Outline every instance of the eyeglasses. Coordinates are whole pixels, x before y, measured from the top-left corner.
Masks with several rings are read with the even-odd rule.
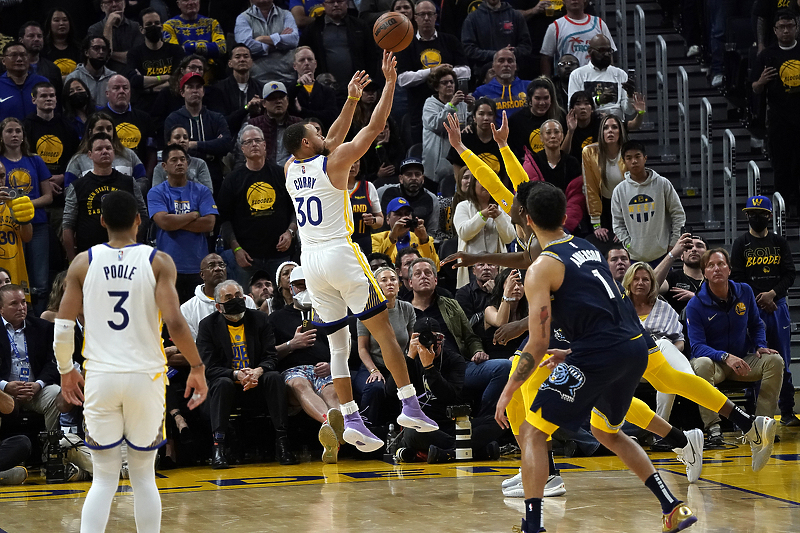
[[[415,15],[416,16],[420,18],[426,19],[427,18],[435,18],[437,14],[435,13],[437,12],[416,12]]]
[[[779,24],[775,25],[775,29],[778,31],[790,31],[796,28],[798,24],[794,23],[790,23],[788,24]]]
[[[28,53],[24,52],[17,52],[19,53],[10,52],[5,55],[5,57],[13,59],[22,58],[26,58]]]
[[[250,146],[256,144],[260,144],[265,143],[265,139],[261,138],[253,138],[255,139],[251,139],[244,141],[241,142],[241,146]]]
[[[218,268],[222,269],[226,269],[226,264],[223,262],[209,262],[204,268],[207,270],[214,270]]]
[[[452,80],[440,80],[439,84],[444,85],[455,85],[455,81],[451,79]]]

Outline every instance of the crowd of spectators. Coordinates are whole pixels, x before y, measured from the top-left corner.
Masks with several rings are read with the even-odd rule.
[[[724,380],[761,381],[757,414],[783,413],[782,422],[796,426],[787,338],[780,332],[789,317],[785,294],[795,279],[789,244],[765,229],[772,212],[766,198],[747,205],[751,231],[731,251],[709,250],[700,236],[685,232],[686,215],[670,180],[647,167],[647,148],[634,138],[648,110],[627,72],[613,65],[616,45],[607,25],[587,0],[487,0],[468,10],[462,2],[249,0],[222,3],[196,0],[52,0],[34,13],[26,2],[0,1],[0,177],[3,181],[0,244],[0,312],[8,335],[0,341],[0,411],[43,413],[49,430],[59,426],[58,379],[52,359],[52,321],[63,291],[63,271],[75,255],[108,239],[100,219],[103,194],[124,189],[136,197],[142,222],[139,238],[174,258],[181,308],[207,367],[210,397],[198,414],[188,412],[183,396],[188,364],[163,332],[170,374],[167,460],[186,462],[188,442],[206,442],[214,468],[231,466],[231,431],[244,438],[231,416],[244,417],[274,435],[274,452],[281,464],[293,464],[311,419],[318,423],[324,462],[336,462],[341,435],[330,433],[339,405],[332,384],[326,335],[316,335],[301,265],[298,226],[282,167],[290,156],[282,141],[287,126],[304,121],[326,136],[335,127],[352,73],[364,69],[373,79],[359,100],[348,138],[368,123],[383,84],[370,25],[388,9],[405,13],[416,26],[413,42],[397,56],[399,76],[391,118],[363,158],[351,167],[348,187],[353,213],[353,241],[365,255],[388,302],[390,319],[425,411],[441,425],[436,433],[403,432],[400,460],[453,461],[456,431],[446,408],[466,403],[471,408],[474,457],[497,458],[500,444],[511,440],[493,421],[495,405],[509,375],[511,357],[526,335],[528,311],[523,288],[525,270],[537,250],[513,194],[522,182],[549,182],[564,191],[568,202],[565,230],[598,246],[672,366],[718,383]],[[777,188],[791,198],[798,186],[790,176],[796,155],[782,125],[795,124],[796,92],[787,95],[778,84],[792,85],[779,65],[795,56],[798,6],[787,11],[759,10],[759,72],[753,71],[753,93],[767,93]],[[353,318],[351,365],[354,392],[371,428],[385,437],[400,408],[376,340]],[[711,74],[717,80],[722,2],[710,2]],[[706,336],[709,309],[739,317],[741,328]],[[29,197],[34,215],[23,223],[10,193]],[[719,435],[719,419],[703,411],[702,419],[711,438]],[[701,42],[693,26],[683,22],[691,56]],[[658,395],[658,413],[668,419],[674,397]],[[79,412],[62,414],[62,426],[78,428]],[[14,440],[13,468],[27,444]],[[774,22],[775,43],[763,26]],[[698,2],[684,1],[684,16]]]

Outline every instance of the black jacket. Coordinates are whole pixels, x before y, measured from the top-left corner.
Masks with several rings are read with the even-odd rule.
[[[41,380],[47,385],[59,383],[60,379],[53,350],[54,325],[47,321],[29,315],[25,320],[25,336],[27,343],[27,351],[32,373],[35,380]],[[1,334],[0,339],[0,379],[8,381],[10,377],[12,356],[13,351],[10,343],[8,334]],[[0,325],[4,326],[0,320]]]
[[[242,93],[235,78],[231,75],[215,84],[214,86],[221,94],[221,100],[216,103],[219,112],[223,114],[228,122],[229,130],[235,133],[239,131],[245,119],[248,115],[248,111],[245,107],[252,98],[256,96],[261,97],[263,89],[263,84],[251,76],[248,81],[246,93]]]
[[[223,315],[216,311],[199,322],[196,344],[201,357],[206,367],[206,376],[209,381],[222,377],[233,379],[233,355],[228,328],[228,323]],[[277,354],[275,348],[275,338],[272,326],[263,312],[247,309],[243,318],[246,345],[250,368],[262,367],[265,372],[276,370]]]
[[[438,422],[450,422],[446,414],[447,407],[464,403],[461,393],[464,383],[466,367],[466,360],[459,354],[442,347],[442,353],[434,359],[432,368],[424,369],[418,357],[414,359],[405,357],[410,379],[418,395],[425,393],[420,399],[423,410],[428,416]]]
[[[374,41],[370,30],[363,21],[347,14],[343,20],[348,32],[348,46],[351,54],[353,70],[365,70],[372,79],[382,79],[379,68],[378,48]],[[314,53],[317,63],[317,75],[330,72],[326,54],[326,50],[323,37],[326,16],[317,16],[313,23],[306,28],[300,39],[300,46],[309,46]],[[350,80],[337,80],[339,86],[345,88]]]
[[[340,109],[336,101],[336,93],[330,88],[319,83],[314,83],[312,90],[310,94],[306,91],[304,87],[298,84],[288,87],[289,110],[291,114],[304,119],[313,118],[319,118],[323,123],[323,127],[327,130],[339,115]],[[301,109],[299,112],[294,105],[295,99],[299,102]]]

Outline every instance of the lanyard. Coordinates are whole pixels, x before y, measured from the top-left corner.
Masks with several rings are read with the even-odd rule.
[[[11,347],[16,355],[17,359],[24,360],[20,353],[14,338],[14,335],[6,329],[7,334],[10,342]],[[23,332],[24,349],[25,351],[24,363],[29,363],[28,351],[27,344],[27,340]]]

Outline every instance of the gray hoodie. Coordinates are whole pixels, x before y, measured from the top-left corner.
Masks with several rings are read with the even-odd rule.
[[[631,178],[629,172],[625,172],[624,179],[613,191],[611,202],[611,210],[613,221],[613,230],[619,240],[628,250],[633,261],[652,261],[664,256],[680,237],[680,228],[684,226],[686,217],[678,195],[670,181],[651,169],[646,169],[647,177],[644,182],[638,183]]]

